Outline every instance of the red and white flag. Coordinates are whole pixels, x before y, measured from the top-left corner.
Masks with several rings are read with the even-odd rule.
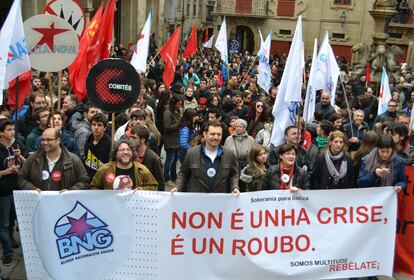
[[[0,106],[3,102],[3,88],[7,83],[21,74],[22,74],[32,69],[31,68],[23,25],[21,10],[21,4],[20,0],[15,0],[0,32],[0,102]]]
[[[160,50],[160,57],[164,60],[165,64],[165,68],[162,77],[167,89],[169,89],[171,84],[174,79],[175,68],[177,61],[179,44],[180,38],[181,28],[180,25],[174,33]]]
[[[215,34],[213,33],[211,37],[204,43],[203,42],[203,47],[206,48],[212,48],[213,44],[213,39],[214,41]]]
[[[150,12],[142,30],[142,32],[137,41],[135,49],[130,63],[131,63],[138,72],[146,72],[146,66],[149,48],[150,39],[151,31],[151,12]]]

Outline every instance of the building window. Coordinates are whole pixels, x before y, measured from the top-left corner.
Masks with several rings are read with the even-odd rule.
[[[196,4],[194,4],[193,7],[193,17],[196,17],[197,13],[196,12]]]
[[[288,30],[280,29],[279,32],[280,35],[291,35],[291,30]]]
[[[295,14],[295,0],[278,0],[277,12],[277,16],[282,16],[293,17]]]
[[[208,5],[207,8],[207,10],[206,21],[211,22],[213,22],[213,19],[212,12],[214,12],[214,6],[212,6]]]
[[[187,7],[186,16],[189,16],[190,14],[190,4],[187,4]]]
[[[345,34],[341,33],[333,33],[332,38],[337,39],[345,39]]]
[[[351,5],[352,3],[352,1],[350,0],[334,0],[334,4],[337,5]]]
[[[252,9],[252,0],[237,0],[236,3],[236,13],[251,13]]]

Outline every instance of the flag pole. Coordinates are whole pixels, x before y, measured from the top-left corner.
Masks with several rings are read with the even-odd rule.
[[[19,76],[16,77],[15,86],[15,106],[16,114],[15,131],[15,137],[17,140],[18,128],[19,114],[18,101],[18,93],[19,89],[18,84],[19,80]]]
[[[115,128],[115,113],[112,113],[112,130],[111,128],[112,133],[111,133],[112,135],[111,140],[112,138],[111,142],[111,145],[114,146],[114,142]]]
[[[352,120],[351,116],[349,103],[348,100],[347,95],[343,81],[342,77],[341,76],[340,74],[339,77],[341,84],[345,100],[347,108],[348,115],[351,126],[351,136],[354,137],[354,133],[352,127]]]
[[[258,56],[259,55],[256,55],[252,63],[250,64],[247,72],[243,77],[242,81],[240,82],[239,89],[241,85],[242,85],[248,74],[250,69],[251,69],[252,66],[254,66],[254,64]]]
[[[59,78],[58,83],[58,105],[57,110],[60,111],[61,107],[61,95],[62,97],[61,88],[61,83],[62,75],[62,71],[59,71],[58,74],[58,80]]]
[[[160,53],[159,50],[157,53],[153,58],[146,66],[147,69],[151,64],[156,58],[156,56],[157,58]]]

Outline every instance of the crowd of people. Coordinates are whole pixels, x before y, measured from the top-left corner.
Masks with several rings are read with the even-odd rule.
[[[61,191],[88,189],[112,189],[116,187],[143,190],[232,193],[237,195],[241,192],[267,190],[289,190],[293,192],[308,189],[337,189],[394,186],[397,193],[408,186],[404,166],[414,164],[412,140],[409,125],[414,96],[412,72],[404,70],[399,81],[389,80],[392,96],[385,113],[378,115],[378,85],[366,83],[366,75],[361,74],[356,81],[349,81],[350,68],[345,61],[338,60],[344,81],[345,93],[338,86],[335,106],[331,105],[328,92],[318,92],[313,123],[306,123],[299,117],[295,124],[284,129],[284,144],[276,146],[271,143],[272,126],[275,121],[272,112],[286,61],[286,55],[274,55],[270,56],[272,88],[266,93],[257,84],[257,60],[248,52],[232,55],[228,67],[223,67],[215,50],[206,49],[189,59],[179,58],[171,88],[167,89],[161,78],[163,67],[161,59],[149,57],[151,64],[146,74],[140,74],[141,88],[136,104],[124,112],[116,113],[115,124],[109,123],[107,114],[87,100],[77,100],[65,74],[61,81],[61,99],[58,103],[57,89],[50,84],[46,73],[34,73],[32,80],[32,92],[18,113],[3,105],[0,114],[0,239],[3,250],[3,265],[12,264],[13,248],[20,246],[14,237],[16,215],[13,204],[13,190]],[[114,144],[111,138],[111,125],[115,125]],[[311,61],[307,60],[305,70],[309,72]]]

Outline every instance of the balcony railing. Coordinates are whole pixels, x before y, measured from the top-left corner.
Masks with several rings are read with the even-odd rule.
[[[215,13],[220,14],[232,16],[241,16],[239,15],[256,17],[259,16],[269,16],[268,10],[269,0],[223,0],[217,2]]]

